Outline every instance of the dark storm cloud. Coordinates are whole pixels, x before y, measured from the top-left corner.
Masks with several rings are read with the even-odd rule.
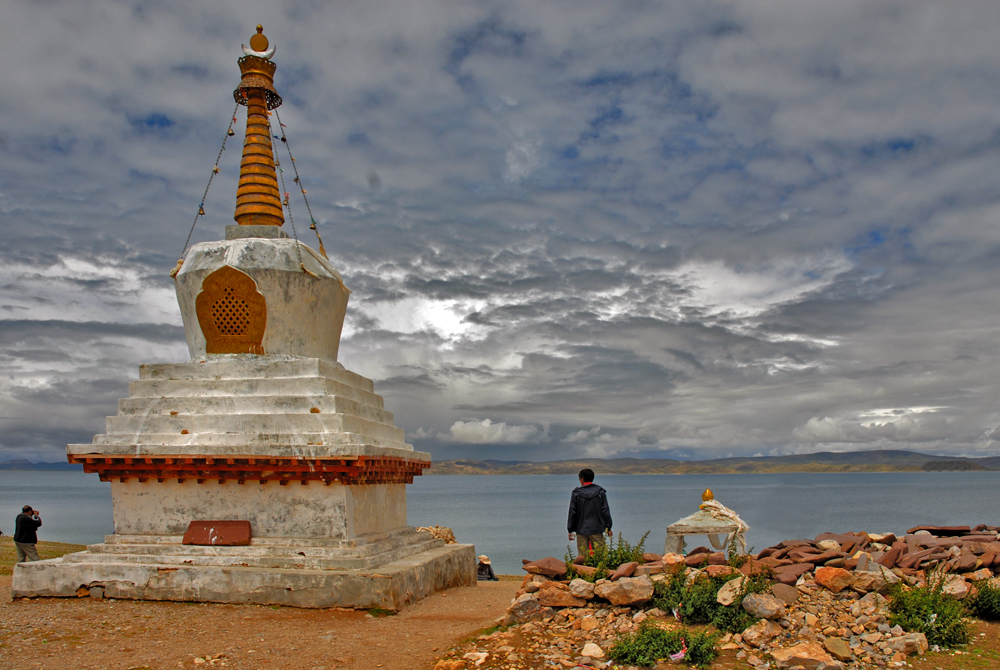
[[[240,45],[260,21],[277,49],[280,113],[328,252],[353,292],[339,360],[374,380],[410,441],[440,457],[540,459],[619,454],[683,457],[907,447],[948,454],[995,453],[999,427],[996,287],[999,283],[1000,58],[994,46],[1000,11],[993,2],[946,6],[932,2],[623,4],[564,2],[293,4],[99,2],[8,3],[0,35],[18,63],[1,73],[0,212],[7,224],[0,264],[0,405],[5,455],[59,458],[63,442],[97,431],[141,363],[187,357],[169,273],[181,251],[232,111]],[[225,151],[192,241],[218,238],[231,218],[238,167],[238,135]],[[296,211],[296,233],[310,244],[304,211]]]

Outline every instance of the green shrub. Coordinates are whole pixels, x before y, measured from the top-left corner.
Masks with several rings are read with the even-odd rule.
[[[966,644],[970,637],[970,624],[964,617],[965,611],[962,603],[943,592],[944,575],[938,572],[932,572],[927,575],[926,586],[906,588],[898,584],[893,585],[889,607],[891,624],[901,626],[904,630],[924,633],[929,644],[950,647]]]
[[[1000,589],[993,585],[990,579],[974,583],[977,590],[976,595],[966,599],[966,604],[970,612],[981,619],[992,621],[1000,620]]]
[[[709,577],[704,574],[700,575],[688,585],[684,571],[680,571],[654,585],[653,605],[667,612],[676,611],[683,623],[690,624],[710,623],[720,630],[727,632],[741,632],[758,620],[742,608],[743,597],[750,593],[763,593],[768,591],[773,582],[767,574],[753,575],[746,579],[733,604],[729,606],[720,605],[717,601],[718,591],[725,583],[740,576],[739,574],[715,577]]]
[[[608,653],[610,659],[621,665],[652,666],[678,652],[687,644],[686,662],[700,668],[708,667],[718,655],[717,643],[718,635],[705,632],[695,632],[688,629],[665,630],[646,620],[636,632],[619,635]]]
[[[566,562],[567,566],[567,575],[570,579],[579,578],[592,582],[606,577],[623,564],[631,562],[643,563],[644,544],[651,531],[647,531],[634,547],[619,534],[617,544],[612,536],[605,545],[595,546],[585,558],[584,565],[596,568],[597,572],[592,576],[586,576],[575,571],[572,564],[572,550],[567,546]]]

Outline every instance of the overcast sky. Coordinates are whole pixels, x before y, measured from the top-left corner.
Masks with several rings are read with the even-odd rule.
[[[1000,2],[585,2],[419,2],[5,0],[0,30],[0,196],[0,459],[62,460],[66,443],[90,441],[144,362],[184,361],[188,356],[169,272],[179,256],[233,110],[239,57],[259,21],[274,46],[282,118],[330,258],[353,291],[339,361],[373,380],[411,444],[439,458],[551,460],[582,456],[714,457],[888,448],[970,456],[1000,454],[1000,300]],[[239,108],[238,134],[223,157],[193,240],[220,239],[232,218],[245,108]],[[310,246],[305,209],[292,199],[299,234]]]

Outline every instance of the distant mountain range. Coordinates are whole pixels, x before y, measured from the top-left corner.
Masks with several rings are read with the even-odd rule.
[[[580,469],[589,468],[600,474],[733,474],[819,472],[892,472],[979,471],[1000,470],[1000,457],[972,458],[939,456],[899,450],[878,450],[841,453],[826,452],[776,457],[747,457],[704,460],[645,459],[628,458],[608,459],[582,459],[540,462],[485,460],[457,460],[435,461],[425,475],[485,475],[576,474]],[[0,470],[81,471],[82,465],[62,462],[34,462],[22,460],[0,461]]]
[[[937,456],[898,450],[878,450],[843,453],[822,452],[789,456],[728,458],[708,460],[641,459],[631,458],[605,459],[584,459],[542,462],[488,460],[484,461],[464,460],[436,461],[425,475],[486,474],[576,474],[580,469],[590,468],[601,474],[730,474],[820,472],[986,471],[1000,469],[1000,457],[970,458]]]
[[[37,463],[22,459],[18,460],[0,461],[0,471],[7,470],[57,471],[83,471],[83,466],[79,464],[71,464],[67,462],[41,462]]]

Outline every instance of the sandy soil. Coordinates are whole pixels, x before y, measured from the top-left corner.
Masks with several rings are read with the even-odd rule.
[[[0,668],[12,670],[24,668],[87,668],[156,669],[184,667],[266,668],[419,670],[432,668],[436,660],[450,647],[493,623],[505,610],[521,581],[480,582],[476,587],[455,588],[432,596],[394,616],[373,617],[364,611],[308,610],[281,607],[83,599],[56,599],[10,600],[10,576],[0,576]]]

